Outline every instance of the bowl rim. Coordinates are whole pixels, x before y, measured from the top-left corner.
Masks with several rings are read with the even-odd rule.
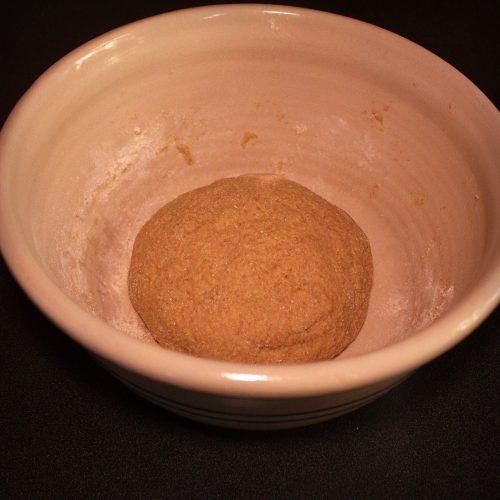
[[[46,70],[27,91],[11,112],[0,133],[0,247],[8,267],[28,296],[48,318],[73,339],[97,355],[131,371],[154,380],[191,390],[222,395],[244,397],[271,397],[292,398],[350,391],[402,376],[438,356],[455,345],[477,327],[500,302],[500,252],[497,251],[489,274],[484,274],[474,288],[450,310],[432,324],[406,339],[372,352],[348,358],[298,364],[274,365],[236,363],[200,358],[164,349],[157,345],[142,342],[120,332],[78,306],[46,275],[24,242],[21,229],[16,225],[16,216],[10,204],[3,178],[7,169],[5,153],[15,136],[21,110],[28,108],[33,91],[46,83],[49,78],[108,40],[140,26],[160,22],[166,17],[183,16],[200,18],[223,12],[260,13],[268,11],[329,19],[335,22],[359,24],[376,36],[391,37],[408,50],[418,51],[421,57],[432,57],[448,67],[449,71],[480,98],[483,104],[496,114],[496,108],[481,91],[460,72],[434,54],[407,39],[376,26],[340,15],[316,10],[268,4],[231,4],[189,8],[157,15],[122,26],[93,39],[69,53]]]

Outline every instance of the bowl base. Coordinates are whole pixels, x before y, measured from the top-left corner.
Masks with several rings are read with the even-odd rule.
[[[375,386],[365,387],[357,391],[350,391],[347,395],[342,393],[304,398],[290,398],[256,399],[214,395],[185,390],[149,379],[125,370],[101,358],[96,358],[106,370],[135,393],[153,403],[177,415],[208,425],[232,429],[266,431],[304,427],[332,419],[351,412],[368,404],[382,396],[405,380],[409,374],[384,381]]]

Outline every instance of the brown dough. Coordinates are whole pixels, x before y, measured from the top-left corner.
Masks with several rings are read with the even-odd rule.
[[[202,357],[253,363],[287,363],[329,359],[343,351],[356,337],[366,318],[373,273],[371,250],[366,236],[349,215],[299,184],[274,175],[249,175],[219,180],[212,184],[181,195],[161,208],[142,228],[135,241],[129,274],[129,293],[132,304],[159,344],[165,347]]]

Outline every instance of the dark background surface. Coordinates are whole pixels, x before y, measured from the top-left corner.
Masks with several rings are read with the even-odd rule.
[[[498,310],[458,347],[426,366],[380,400],[352,414],[308,428],[272,433],[249,433],[220,430],[178,418],[137,397],[109,376],[87,353],[54,327],[26,298],[0,259],[0,498],[409,498],[499,498],[500,429],[499,409],[500,351]],[[153,1],[119,2],[52,2],[33,7],[26,1],[16,1],[2,8],[0,38],[0,124],[32,82],[50,65],[83,42],[125,23],[176,8],[210,3]],[[433,6],[415,2],[390,2],[336,1],[332,2],[308,2],[307,6],[328,10],[376,24],[408,38],[433,51],[464,73],[498,106],[498,18],[492,4],[443,2]],[[305,2],[286,2],[301,6]]]

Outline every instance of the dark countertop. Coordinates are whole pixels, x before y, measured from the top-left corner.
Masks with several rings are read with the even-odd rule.
[[[211,428],[171,415],[134,395],[108,375],[87,353],[53,326],[25,297],[0,258],[0,498],[428,498],[497,498],[500,493],[500,372],[499,309],[460,345],[421,369],[388,395],[352,414],[308,428],[272,433],[246,433]],[[206,4],[210,2],[56,2],[34,8],[24,0],[3,7],[0,36],[1,85],[0,124],[27,88],[48,66],[80,44],[119,25],[178,7]],[[417,2],[386,2],[338,1],[334,2],[308,2],[308,6],[328,10],[376,24],[404,36],[435,52],[469,77],[498,106],[499,60],[497,18],[493,5],[445,2],[430,7]]]

